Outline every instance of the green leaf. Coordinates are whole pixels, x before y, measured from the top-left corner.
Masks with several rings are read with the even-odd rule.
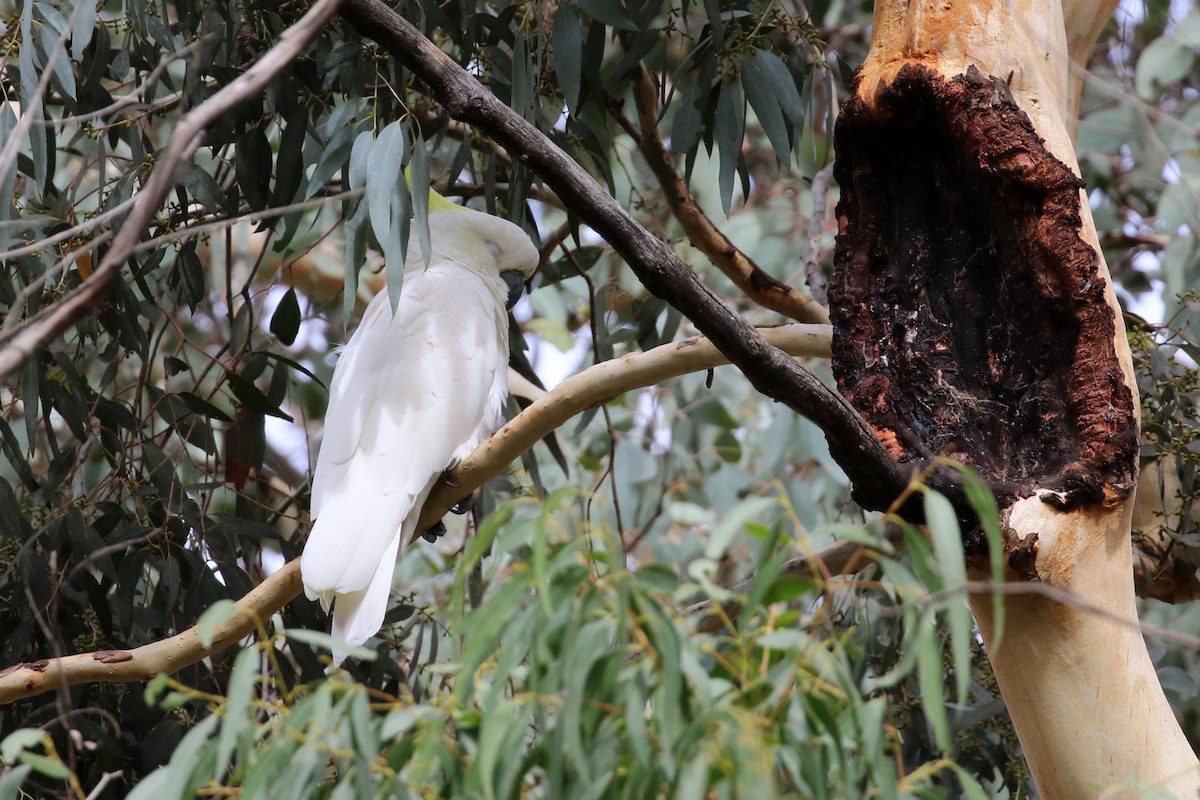
[[[59,759],[33,753],[25,751],[19,755],[19,759],[22,763],[32,767],[35,771],[48,778],[55,780],[65,780],[71,777],[71,770]]]
[[[747,523],[766,514],[772,510],[778,511],[780,507],[779,501],[772,497],[749,497],[739,503],[727,513],[722,516],[705,546],[705,557],[712,559],[720,558],[730,546],[734,537],[742,531]]]
[[[1189,48],[1200,48],[1200,10],[1193,8],[1183,19],[1179,21],[1171,35],[1176,41]]]
[[[158,702],[158,698],[164,690],[168,687],[170,680],[169,675],[162,673],[158,673],[147,685],[143,693],[144,702],[149,706],[155,706]]]
[[[326,633],[301,629],[289,629],[281,632],[287,639],[309,645],[319,647],[330,652],[337,652],[348,657],[370,662],[376,660],[378,654],[374,651],[364,647],[352,646]]]
[[[326,129],[332,131],[309,179],[305,193],[305,199],[313,196],[326,185],[331,178],[348,163],[349,158],[357,132],[357,124],[352,124],[358,103],[351,102],[337,108],[327,121]]]
[[[226,377],[229,387],[243,407],[250,411],[280,418],[290,422],[294,421],[292,417],[281,410],[278,404],[272,403],[267,397],[253,382],[233,373],[227,373]]]
[[[28,765],[21,765],[6,770],[0,780],[0,800],[17,800],[18,796],[25,797],[29,796],[20,790],[22,786],[32,771],[32,767]]]
[[[21,85],[21,96],[25,103],[24,114],[42,116],[41,96],[37,89],[41,72],[35,60],[35,53],[33,29],[33,4],[26,0],[20,22],[21,40],[32,45],[18,48],[18,67]],[[50,177],[47,162],[48,156],[45,137],[38,135],[36,131],[29,138],[34,180],[37,185],[44,186]]]
[[[37,729],[23,728],[13,731],[0,742],[0,761],[9,764],[13,764],[21,753],[32,748],[43,746],[46,734],[42,731]]]
[[[83,60],[85,51],[93,36],[98,15],[98,3],[81,0],[72,13],[74,17],[72,22],[71,45],[71,58],[78,62]]]
[[[250,713],[255,684],[260,675],[261,653],[258,648],[245,648],[237,655],[229,680],[218,741],[216,761],[214,765],[213,780],[220,785],[226,772],[239,738],[248,722],[252,721]]]
[[[1161,685],[1166,690],[1187,698],[1195,698],[1200,691],[1200,687],[1195,677],[1178,667],[1172,666],[1163,666],[1156,671]]]
[[[213,176],[193,163],[180,164],[179,171],[181,175],[180,184],[187,190],[190,195],[202,204],[209,213],[215,216],[221,216],[225,214],[226,199],[225,194]]]
[[[265,132],[260,125],[247,130],[237,142],[235,152],[235,171],[240,189],[252,211],[260,211],[266,208],[270,194],[270,184],[273,154]]]
[[[162,800],[166,798],[180,798],[193,796],[200,782],[194,778],[200,759],[200,755],[220,717],[214,714],[206,717],[187,733],[174,750],[167,765],[157,770],[147,779],[138,784],[128,796],[126,800]]]
[[[959,781],[962,791],[962,795],[965,800],[988,800],[994,795],[989,795],[974,777],[963,768],[955,764],[949,764],[950,768],[952,769]]]
[[[518,725],[522,715],[522,708],[514,701],[504,698],[497,705],[490,708],[484,717],[478,752],[479,788],[485,800],[493,800],[508,793],[497,794],[496,770],[498,765],[502,764],[512,757],[511,749],[514,737],[519,738]]]
[[[370,156],[375,140],[371,131],[362,131],[354,140],[349,161],[347,179],[351,189],[363,189],[366,185],[367,178],[371,167]]]
[[[578,0],[578,5],[583,11],[594,19],[618,30],[631,31],[637,31],[638,27],[629,15],[624,6],[619,0]]]
[[[707,94],[707,88],[693,83],[675,104],[675,112],[671,130],[671,150],[677,153],[689,153],[698,146],[703,125],[703,111],[701,107],[704,98]]]
[[[74,74],[71,67],[68,49],[59,45],[59,34],[65,24],[60,14],[51,6],[39,5],[40,12],[49,19],[51,14],[57,17],[56,25],[43,25],[38,28],[42,49],[55,82],[62,92],[74,102],[77,95],[77,88]]]
[[[998,585],[1004,583],[1006,563],[1004,549],[1004,537],[999,524],[999,512],[992,490],[976,472],[964,466],[958,469],[960,474],[965,494],[981,523],[988,545],[989,562],[992,581]],[[992,595],[993,633],[992,649],[998,649],[1003,638],[1006,607],[1003,594],[996,592]]]
[[[1135,86],[1138,93],[1143,99],[1152,100],[1157,92],[1157,88],[1171,84],[1187,75],[1191,69],[1196,57],[1195,53],[1176,39],[1164,36],[1153,41],[1145,48],[1138,60],[1135,72]]]
[[[918,680],[921,691],[921,703],[926,719],[933,731],[936,744],[943,753],[949,753],[951,749],[950,729],[947,716],[943,681],[942,656],[933,615],[921,618],[918,624],[918,634],[916,638],[916,653]]]
[[[380,132],[371,149],[369,159],[369,168],[366,175],[366,195],[370,221],[376,238],[385,249],[385,254],[390,260],[395,254],[395,249],[388,250],[392,235],[392,211],[398,184],[403,183],[403,164],[408,152],[407,138],[404,127],[398,122],[391,122]]]
[[[577,115],[583,80],[582,72],[583,30],[577,13],[573,5],[563,4],[556,8],[552,30],[553,60],[557,81],[568,111]]]
[[[722,84],[714,122],[714,136],[720,157],[718,178],[719,190],[723,212],[728,216],[731,210],[735,174],[741,153],[744,131],[745,100],[740,79],[727,79]]]
[[[295,288],[289,287],[278,304],[270,320],[270,331],[285,345],[292,345],[296,338],[301,322],[301,311]]]
[[[727,430],[735,430],[743,425],[733,416],[714,393],[703,398],[688,409],[687,414],[690,418],[707,425],[712,425]]]
[[[213,644],[213,639],[216,629],[240,612],[236,602],[229,599],[221,599],[205,610],[197,622],[197,634],[203,647],[211,648]]]
[[[411,209],[409,187],[403,176],[403,165],[409,150],[404,127],[398,122],[392,122],[382,130],[372,147],[370,155],[370,168],[366,177],[366,188],[369,218],[377,239],[383,249],[388,292],[393,312],[397,308],[403,282]]]
[[[418,129],[412,152],[410,166],[412,181],[410,189],[414,221],[417,229],[419,243],[424,263],[429,264],[432,254],[428,217],[431,180],[429,172],[428,155],[425,142]]]
[[[924,506],[929,534],[933,542],[938,565],[949,589],[965,588],[967,578],[965,559],[959,523],[952,504],[942,495],[926,488],[924,492]],[[949,632],[956,682],[956,697],[960,703],[965,702],[971,675],[971,656],[974,628],[973,620],[964,595],[950,598],[943,606]]]
[[[193,413],[204,417],[216,419],[225,422],[233,422],[232,418],[224,411],[206,400],[191,392],[179,392],[175,396],[182,400],[186,407]]]
[[[194,313],[199,303],[204,299],[206,292],[204,280],[204,268],[195,250],[194,244],[190,243],[179,251],[176,257],[176,268],[179,278],[179,285],[190,312]]]
[[[780,162],[786,163],[790,160],[791,142],[789,129],[783,113],[777,91],[766,71],[759,66],[759,57],[764,55],[773,57],[786,74],[786,67],[771,54],[762,50],[756,51],[753,58],[744,58],[742,65],[742,85],[747,99],[772,145]],[[800,99],[797,93],[795,100],[798,105]]]
[[[531,120],[533,116],[534,97],[535,93],[536,68],[531,62],[531,57],[525,36],[519,35],[514,38],[512,50],[512,67],[510,79],[510,108],[524,119]]]
[[[304,144],[307,132],[307,109],[303,106],[297,106],[293,112],[288,115],[280,141],[276,160],[275,185],[271,195],[271,206],[281,206],[291,204],[298,192],[305,175],[304,156]]]

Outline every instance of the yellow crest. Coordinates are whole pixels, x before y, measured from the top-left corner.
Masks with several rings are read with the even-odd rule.
[[[431,213],[439,211],[452,210],[463,210],[463,207],[449,200],[436,191],[430,186],[429,190],[428,211]],[[411,192],[413,188],[412,184],[411,171],[411,167],[405,167],[404,173],[407,184]]]

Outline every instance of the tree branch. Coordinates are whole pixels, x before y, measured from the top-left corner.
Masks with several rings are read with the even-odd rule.
[[[746,376],[758,392],[781,402],[813,421],[825,434],[831,453],[853,483],[855,499],[866,509],[886,509],[909,483],[909,469],[895,462],[860,415],[833,390],[784,352],[770,345],[751,325],[724,305],[665,244],[638,224],[585,170],[527,121],[514,113],[414,27],[379,0],[344,0],[341,13],[361,34],[383,45],[395,58],[429,86],[430,92],[456,119],[479,127],[537,174],[577,215],[615,249],[649,291],[678,309]]]
[[[632,389],[658,384],[669,378],[726,364],[727,360],[711,342],[701,337],[693,337],[638,353],[633,353],[597,364],[566,380],[533,403],[465,458],[450,474],[455,486],[440,481],[427,500],[416,530],[425,531],[439,520],[457,503],[551,432],[582,411],[609,401]],[[778,327],[758,329],[766,340],[794,356],[828,357],[832,332],[829,327],[794,323]]]
[[[209,647],[203,643],[195,625],[175,636],[129,650],[105,650],[16,665],[0,672],[0,705],[64,687],[91,682],[123,682],[146,681],[161,673],[173,673],[243,639],[300,593],[302,587],[298,559],[290,562],[252,590],[238,602],[238,610],[214,629]]]
[[[256,94],[277,74],[294,60],[322,28],[337,9],[339,0],[319,0],[300,20],[283,32],[278,42],[251,67],[228,85],[182,118],[144,188],[136,194],[134,204],[129,216],[117,234],[109,251],[91,276],[73,293],[34,318],[0,351],[0,382],[8,377],[93,307],[117,275],[167,194],[176,183],[175,171],[200,148],[205,131],[243,102]]]
[[[694,337],[594,365],[549,391],[472,452],[452,474],[457,487],[439,484],[426,502],[417,530],[425,530],[448,512],[450,507],[508,466],[543,437],[578,413],[630,390],[727,363],[712,343],[701,337]],[[260,624],[301,593],[299,560],[291,561],[238,601],[240,611],[215,628],[210,647],[203,646],[194,627],[173,637],[130,650],[106,650],[17,665],[0,672],[0,705],[59,688],[89,682],[120,682],[145,681],[160,673],[172,673],[250,635]],[[783,574],[830,576],[850,574],[869,563],[869,551],[852,542],[838,542],[815,553],[791,559],[785,565]],[[796,356],[829,357],[831,330],[828,326],[790,324],[759,330],[768,343]],[[711,615],[697,629],[710,633],[720,628],[720,617]],[[685,616],[700,612],[712,603],[705,601],[682,610]],[[737,600],[722,604],[728,617],[741,611]],[[734,593],[746,591],[747,581],[731,587]],[[900,541],[889,534],[889,541],[896,546]]]
[[[423,531],[445,515],[452,505],[505,468],[539,440],[578,413],[635,388],[655,384],[672,377],[727,363],[712,344],[698,336],[595,365],[553,388],[465,458],[454,474],[456,489],[441,483],[426,502],[418,529]],[[300,594],[302,588],[297,558],[265,580],[238,603],[240,611],[216,628],[210,648],[202,646],[195,626],[175,636],[130,650],[107,650],[18,665],[0,672],[0,705],[62,687],[88,682],[144,681],[161,672],[170,674],[250,635],[258,625]],[[791,324],[763,330],[770,342],[798,356],[829,357],[831,332],[828,326]]]
[[[679,222],[692,245],[702,252],[752,300],[762,306],[802,322],[825,324],[829,322],[828,311],[819,302],[771,276],[733,244],[702,210],[689,190],[678,170],[662,137],[657,122],[657,90],[645,67],[639,63],[629,73],[641,132],[639,149],[658,181],[673,215]],[[814,181],[814,209],[816,205],[816,185]]]
[[[792,558],[786,562],[780,572],[780,576],[789,575],[817,578],[827,582],[831,577],[853,574],[876,562],[875,551],[859,542],[842,540],[813,553]],[[741,599],[736,597],[720,603],[723,614],[708,614],[697,623],[696,630],[705,633],[715,633],[722,629],[726,620],[741,614]],[[682,610],[681,614],[686,617],[705,611],[714,605],[711,599],[698,602]],[[903,540],[899,526],[889,526],[886,537],[888,542],[895,548],[903,548]],[[754,585],[753,577],[736,584],[727,590],[740,596]]]

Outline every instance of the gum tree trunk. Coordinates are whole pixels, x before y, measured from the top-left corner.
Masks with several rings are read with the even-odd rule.
[[[976,467],[989,481],[1001,505],[1010,581],[1044,581],[1124,620],[1136,620],[1129,530],[1138,454],[1138,404],[1125,332],[1099,246],[1073,149],[1083,64],[1116,0],[936,0],[876,0],[873,46],[838,122],[836,175],[842,191],[831,314],[835,328],[834,369],[840,388],[901,464],[943,453]],[[1141,797],[1133,781],[1167,788],[1182,798],[1200,796],[1200,767],[1167,703],[1139,632],[1102,615],[1032,594],[1008,596],[1005,627],[997,643],[990,596],[972,602],[1001,689],[1038,787],[1047,800],[1094,798],[1121,784],[1116,796]],[[975,565],[986,567],[977,533],[963,542]]]

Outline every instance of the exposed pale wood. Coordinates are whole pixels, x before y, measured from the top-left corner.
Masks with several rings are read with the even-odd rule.
[[[1140,634],[1097,615],[1041,596],[1006,595],[1007,623],[997,643],[990,597],[972,601],[994,669],[1033,774],[1043,796],[1055,800],[1094,799],[1113,787],[1128,786],[1104,797],[1141,797],[1132,780],[1166,788],[1185,798],[1200,794],[1200,766],[1170,709]],[[974,65],[984,74],[1007,80],[1016,104],[1028,115],[1050,152],[1078,174],[1073,145],[1083,65],[1116,0],[1067,0],[1063,3],[1034,0],[877,0],[873,44],[863,68],[859,95],[870,104],[906,64],[920,64],[952,79]],[[1123,502],[1062,513],[1035,497],[1020,500],[1006,512],[1005,526],[1021,541],[1037,536],[1036,571],[1043,579],[1123,618],[1135,618],[1130,531],[1133,496]],[[1101,255],[1100,273],[1108,282],[1107,300],[1116,320],[1114,345],[1128,386],[1137,395],[1123,323]],[[1081,195],[1081,237],[1101,253],[1086,197]]]
[[[1196,797],[1200,789],[1200,767],[1166,699],[1140,632],[1089,610],[1063,604],[1041,595],[1005,595],[1006,622],[997,648],[991,597],[972,595],[971,606],[987,644],[991,663],[1032,773],[1043,796],[1057,800],[1097,798],[1103,790],[1129,783],[1126,790],[1105,797],[1142,798],[1145,784],[1166,788],[1180,797]],[[1010,510],[1008,525],[1015,531],[1039,536],[1038,570],[1047,584],[1064,589],[1120,619],[1136,619],[1129,534],[1130,504],[1117,511],[1062,514],[1035,497],[1020,501]]]

